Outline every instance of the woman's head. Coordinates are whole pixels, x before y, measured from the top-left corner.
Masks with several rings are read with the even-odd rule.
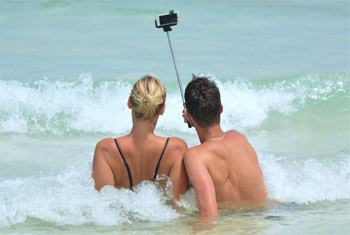
[[[158,79],[150,75],[146,75],[138,80],[134,85],[130,95],[129,104],[130,108],[132,109],[134,113],[136,118],[145,119],[145,120],[152,119],[162,112],[165,102],[166,96],[166,92],[165,88]]]

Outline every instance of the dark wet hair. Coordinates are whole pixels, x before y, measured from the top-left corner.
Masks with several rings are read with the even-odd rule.
[[[198,76],[193,75],[193,79],[187,86],[185,92],[185,97],[186,107],[188,111],[197,123],[204,127],[207,127],[220,122],[221,104],[220,92],[215,82],[204,76],[196,77]]]

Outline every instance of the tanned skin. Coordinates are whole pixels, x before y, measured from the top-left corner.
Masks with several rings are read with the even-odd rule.
[[[220,128],[220,123],[216,123],[208,127],[203,127],[195,121],[189,112],[185,108],[184,113],[184,118],[188,122],[195,128],[200,140],[201,144],[188,149],[184,155],[185,166],[190,180],[195,190],[197,203],[201,219],[211,219],[215,218],[218,212],[218,208],[225,207],[231,207],[239,209],[244,208],[252,208],[261,207],[267,201],[267,195],[262,174],[255,151],[243,134],[236,131],[229,131],[225,132]]]
[[[144,180],[152,180],[155,168],[166,141],[166,138],[154,135],[154,131],[159,115],[163,115],[165,106],[158,115],[152,120],[137,119],[132,111],[132,118],[133,126],[130,134],[117,138],[122,152],[131,170],[134,186]],[[106,185],[111,185],[120,188],[129,188],[129,182],[127,170],[114,142],[113,138],[107,138],[98,142],[96,146],[93,163],[92,176],[94,180],[96,189],[99,190]],[[169,176],[172,181],[173,187],[173,197],[176,199],[188,189],[188,177],[184,165],[183,154],[187,149],[186,143],[182,140],[173,136],[169,141],[165,151],[158,171],[158,175],[164,175]],[[131,108],[131,102],[129,98],[127,107]]]

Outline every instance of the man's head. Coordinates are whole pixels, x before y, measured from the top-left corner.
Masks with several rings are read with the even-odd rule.
[[[200,77],[193,76],[192,80],[187,86],[185,92],[185,96],[186,108],[188,112],[195,122],[202,127],[209,127],[215,124],[220,123],[220,115],[222,111],[222,107],[219,89],[217,87],[215,82],[204,76]]]

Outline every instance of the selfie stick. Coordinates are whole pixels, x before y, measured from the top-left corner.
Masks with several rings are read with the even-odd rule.
[[[185,102],[183,89],[181,80],[178,72],[177,67],[173,50],[170,38],[169,31],[171,31],[172,30],[171,25],[159,26],[158,27],[156,21],[155,24],[158,29],[159,27],[163,28],[164,32],[166,32],[169,45],[172,57],[173,63],[175,70],[177,78],[178,83],[180,90],[183,105],[185,108]],[[188,121],[187,123],[189,128],[193,127],[192,126]],[[172,10],[168,13],[172,14],[175,12]]]
[[[169,45],[171,53],[174,66],[177,78],[178,83],[180,90],[182,101],[184,106],[185,106],[185,102],[184,97],[183,89],[181,80],[179,76],[176,63],[173,50],[170,38],[169,33],[170,30],[166,30],[164,29],[165,33],[166,32]]]

